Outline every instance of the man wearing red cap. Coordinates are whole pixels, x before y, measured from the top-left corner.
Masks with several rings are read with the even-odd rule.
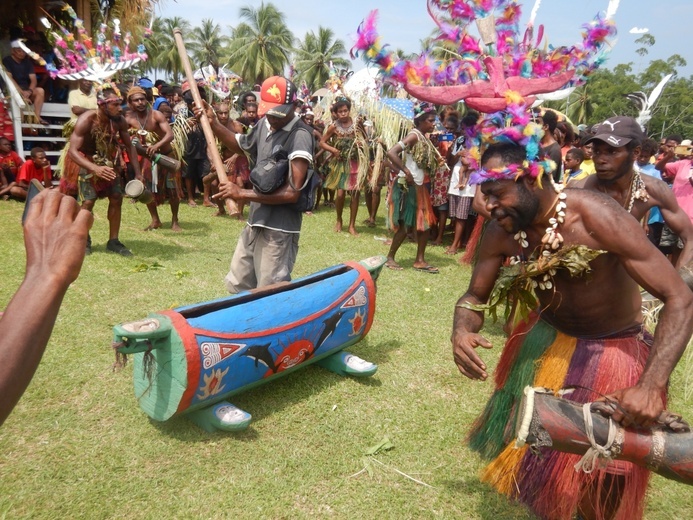
[[[260,174],[272,168],[274,153],[283,147],[286,151],[290,162],[289,175],[283,186],[268,194],[262,194],[252,189],[242,189],[233,182],[221,183],[219,193],[214,197],[231,198],[239,202],[251,202],[248,223],[239,240],[225,281],[228,292],[235,293],[283,281],[289,281],[298,251],[298,244],[303,214],[294,206],[299,198],[301,189],[312,174],[308,169],[313,159],[314,142],[311,128],[301,122],[295,111],[297,89],[295,85],[286,78],[275,76],[263,81],[258,112],[261,118],[248,134],[234,134],[218,121],[211,107],[206,106],[204,110],[211,122],[212,129],[223,145],[236,153],[249,153],[252,169]],[[198,116],[202,109],[195,108]]]

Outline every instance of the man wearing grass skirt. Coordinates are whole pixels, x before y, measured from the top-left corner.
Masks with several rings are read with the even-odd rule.
[[[476,348],[492,349],[492,344],[479,333],[484,323],[484,311],[506,302],[520,318],[506,344],[494,373],[495,392],[470,432],[469,446],[491,461],[481,477],[499,491],[527,505],[539,518],[554,519],[633,519],[642,518],[649,471],[626,461],[609,461],[605,467],[588,474],[573,469],[580,456],[542,448],[542,457],[537,457],[526,448],[514,448],[516,410],[525,386],[542,387],[555,391],[572,386],[576,389],[565,398],[584,404],[608,396],[621,406],[611,417],[624,426],[650,426],[665,408],[668,381],[693,331],[693,294],[663,255],[649,242],[638,222],[614,200],[598,192],[578,189],[561,189],[550,181],[554,163],[540,155],[538,144],[542,130],[515,111],[504,128],[486,131],[488,145],[470,182],[479,185],[492,220],[484,233],[469,287],[455,306],[452,340],[454,359],[461,373],[473,380],[486,381],[490,372]],[[640,285],[665,303],[653,338],[642,328]]]

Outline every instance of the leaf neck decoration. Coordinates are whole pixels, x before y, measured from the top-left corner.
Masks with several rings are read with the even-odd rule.
[[[539,302],[536,294],[536,290],[544,280],[547,275],[551,281],[559,270],[566,270],[572,278],[590,275],[591,271],[590,262],[607,251],[599,250],[593,250],[583,245],[570,245],[551,252],[547,255],[541,254],[526,261],[518,260],[508,266],[501,267],[498,278],[486,304],[474,304],[467,302],[458,305],[461,307],[480,312],[488,311],[494,321],[498,321],[498,306],[505,303],[504,318],[506,322],[511,316],[514,324],[527,318],[531,312],[537,310]],[[548,288],[544,282],[544,289],[556,289],[552,282]]]

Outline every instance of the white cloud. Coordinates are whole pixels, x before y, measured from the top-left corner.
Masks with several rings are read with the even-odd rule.
[[[648,28],[644,28],[634,27],[630,29],[629,33],[634,34],[644,34],[649,32],[649,30]]]

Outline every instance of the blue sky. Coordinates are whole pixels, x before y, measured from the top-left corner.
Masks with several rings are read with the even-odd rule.
[[[316,2],[301,2],[294,0],[272,0],[273,4],[286,15],[287,25],[297,38],[303,39],[307,31],[316,31],[319,25],[331,28],[345,43],[350,48],[359,23],[373,9],[379,9],[379,31],[385,41],[395,48],[401,48],[407,52],[418,52],[420,48],[419,40],[431,33],[434,25],[427,12],[425,0],[324,0]],[[693,0],[669,0],[665,2],[650,0],[621,0],[615,19],[618,33],[614,48],[606,65],[610,68],[617,64],[632,62],[636,73],[653,59],[665,59],[675,53],[682,55],[690,63],[678,72],[684,76],[693,75],[693,56],[689,52],[693,38],[690,33],[693,20]],[[556,45],[568,45],[580,41],[580,25],[592,19],[597,12],[605,10],[609,0],[543,0],[538,12],[536,24],[544,24],[549,43]],[[164,17],[180,16],[199,26],[203,18],[211,18],[229,34],[229,27],[239,23],[238,14],[240,7],[247,5],[259,6],[258,0],[164,0],[163,6],[159,6],[157,14]],[[641,35],[628,33],[634,27],[647,28],[657,41],[643,59],[635,52],[639,45],[634,42]],[[535,1],[526,0],[523,5],[523,21],[527,20]],[[364,66],[356,59],[353,67],[356,71]]]

